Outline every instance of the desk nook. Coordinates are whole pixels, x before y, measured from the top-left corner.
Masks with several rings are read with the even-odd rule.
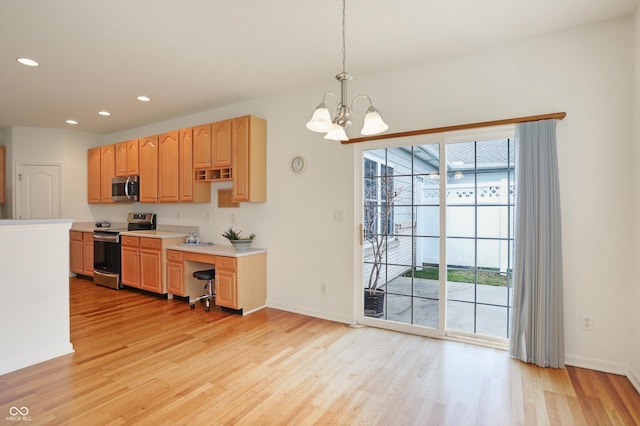
[[[248,314],[264,307],[266,303],[266,250],[260,249],[252,249],[242,252],[236,252],[233,248],[225,246],[195,247],[178,245],[167,247],[167,286],[169,295],[188,296],[191,300],[202,295],[202,282],[193,277],[193,272],[215,268],[215,304],[224,307],[239,311],[243,314]]]

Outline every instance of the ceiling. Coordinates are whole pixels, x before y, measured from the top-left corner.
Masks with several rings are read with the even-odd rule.
[[[0,0],[0,128],[14,126],[68,128],[100,134],[107,134],[183,115],[310,86],[339,85],[333,78],[341,69],[341,0]],[[633,14],[639,0],[347,0],[347,70],[356,76],[426,62],[443,56],[530,36]],[[16,62],[17,57],[29,57],[41,63],[39,67],[27,67]],[[139,95],[149,96],[153,101],[144,103],[135,99]],[[97,112],[104,109],[113,114],[102,118]],[[78,120],[78,125],[65,124],[66,119]],[[316,105],[303,105],[311,112]]]

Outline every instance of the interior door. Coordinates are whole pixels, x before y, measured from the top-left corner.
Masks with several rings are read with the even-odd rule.
[[[16,213],[15,217],[18,219],[48,219],[60,217],[60,166],[49,164],[18,164],[15,177],[16,187]]]

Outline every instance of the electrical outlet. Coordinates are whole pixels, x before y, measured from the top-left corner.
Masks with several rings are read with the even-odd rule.
[[[324,294],[328,294],[328,290],[327,285],[325,282],[321,282],[320,287],[321,293]]]
[[[588,331],[593,331],[593,317],[592,315],[584,314],[582,318],[582,329]]]

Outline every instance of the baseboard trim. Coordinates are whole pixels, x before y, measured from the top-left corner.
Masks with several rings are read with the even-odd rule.
[[[355,319],[350,319],[334,315],[330,313],[325,312],[312,309],[301,309],[300,307],[277,303],[267,301],[267,307],[278,309],[298,314],[305,315],[321,319],[347,324],[355,324]]]
[[[640,377],[632,372],[634,371],[629,371],[629,375],[628,373],[627,376],[630,381],[637,391],[640,393]]]
[[[3,360],[2,364],[0,367],[0,375],[6,374],[18,370],[65,355],[69,354],[74,352],[73,346],[70,342],[68,345],[63,345],[54,349],[49,349],[45,352],[33,354],[27,357],[23,357],[6,360]]]

